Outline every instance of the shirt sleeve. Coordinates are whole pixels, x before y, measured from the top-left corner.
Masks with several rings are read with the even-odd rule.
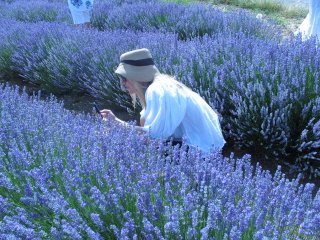
[[[186,110],[186,106],[187,100],[181,89],[171,86],[166,87],[157,85],[153,86],[151,85],[148,89],[146,93],[146,107],[145,111],[141,115],[145,120],[144,130],[149,133],[149,136],[154,138],[167,139],[174,133],[177,128],[181,123],[185,115]]]

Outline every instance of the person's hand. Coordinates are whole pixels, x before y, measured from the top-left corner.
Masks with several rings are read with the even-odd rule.
[[[103,119],[104,120],[108,120],[106,119],[111,120],[116,120],[116,117],[112,111],[108,109],[102,109],[104,110],[100,110],[100,113]]]
[[[104,121],[111,120],[121,124],[122,125],[127,126],[129,125],[125,122],[117,118],[111,110],[107,109],[102,109],[104,110],[100,110],[100,113]]]

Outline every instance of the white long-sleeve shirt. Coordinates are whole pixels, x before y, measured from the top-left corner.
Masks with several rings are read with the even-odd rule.
[[[163,79],[156,79],[148,88],[145,95],[146,103],[146,108],[139,114],[145,119],[144,129],[152,138],[167,139],[171,138],[178,139],[184,139],[187,144],[198,147],[204,152],[208,152],[212,149],[221,149],[225,143],[222,133],[218,117],[212,108],[196,93],[186,87],[178,85],[178,84],[165,78]]]

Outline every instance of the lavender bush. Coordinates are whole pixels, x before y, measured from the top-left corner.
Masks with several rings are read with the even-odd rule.
[[[6,50],[0,58],[0,65],[3,70],[3,74],[13,72],[17,73],[26,80],[40,86],[53,92],[59,92],[63,91],[68,92],[86,92],[98,98],[108,101],[112,104],[118,101],[120,89],[113,69],[118,63],[118,56],[123,52],[134,48],[139,38],[137,34],[122,31],[104,32],[103,33],[92,30],[89,35],[83,35],[81,29],[74,29],[70,26],[57,23],[47,23],[27,24],[8,20],[3,22],[3,38],[1,38],[0,45]],[[120,106],[129,106],[126,102],[125,98],[121,97]],[[119,36],[124,40],[119,43]],[[12,29],[8,30],[11,26],[16,26]]]
[[[117,8],[108,3],[97,5],[93,13],[92,23],[94,27],[102,30],[125,29],[139,31],[157,31],[178,33],[179,39],[183,40],[206,35],[214,35],[218,33],[233,33],[242,32],[249,36],[255,36],[268,39],[279,36],[279,29],[274,25],[267,22],[263,22],[257,19],[252,15],[247,12],[242,11],[226,13],[216,9],[209,5],[199,4],[157,3],[149,3],[123,4]]]
[[[316,239],[320,237],[319,221],[320,217],[320,192],[315,190],[312,184],[300,185],[298,179],[290,181],[284,177],[280,170],[273,176],[259,166],[254,169],[248,156],[241,159],[223,158],[220,153],[214,152],[205,157],[195,149],[190,149],[188,153],[181,149],[166,146],[156,141],[146,140],[144,136],[135,132],[132,128],[126,128],[83,114],[75,115],[63,108],[63,104],[51,98],[46,101],[40,100],[38,96],[28,97],[26,93],[19,94],[18,90],[1,85],[0,98],[0,151],[2,162],[0,166],[0,238],[5,239],[11,238],[34,239],[63,239],[67,238],[78,239],[205,239],[211,238],[220,239]]]
[[[6,72],[15,71],[26,79],[52,91],[82,91],[110,104],[130,108],[130,99],[119,88],[117,79],[113,72],[121,53],[135,48],[146,47],[150,49],[157,65],[162,72],[174,75],[180,80],[203,96],[222,116],[222,122],[225,136],[239,147],[252,148],[259,147],[274,157],[296,158],[298,163],[307,166],[309,160],[320,160],[319,151],[319,97],[319,63],[317,43],[312,40],[303,42],[297,38],[280,43],[276,41],[266,41],[257,37],[249,37],[242,33],[234,34],[221,33],[211,37],[207,36],[186,41],[179,41],[177,35],[165,33],[139,33],[128,31],[111,31],[99,32],[95,30],[88,30],[84,36],[82,29],[75,29],[70,26],[57,23],[41,23],[35,24],[21,23],[9,20],[1,22],[2,28],[0,44],[4,52],[0,59],[6,59],[1,67]],[[315,175],[319,174],[317,169],[309,168]]]
[[[249,36],[252,35],[267,39],[274,38],[279,35],[279,31],[274,24],[258,20],[247,12],[237,12],[227,13],[214,9],[211,5],[195,4],[189,4],[185,5],[155,1],[139,1],[132,4],[132,1],[98,1],[94,6],[92,21],[92,26],[100,30],[117,30],[121,29],[135,31],[153,32],[157,31],[166,32],[177,33],[180,39],[187,39],[207,35],[214,35],[218,33],[231,33],[242,32]],[[0,6],[3,10],[1,16],[27,22],[37,22],[41,21],[52,22],[60,22],[71,23],[71,19],[68,7],[65,2],[51,2],[35,0],[29,2],[21,1],[17,1],[11,4],[0,4]]]
[[[0,3],[0,16],[13,19],[20,21],[27,22],[38,22],[42,21],[49,22],[61,22],[72,23],[71,16],[69,10],[68,5],[66,0],[33,0],[29,1],[17,0],[8,0],[6,1],[2,0]],[[122,4],[132,3],[132,1],[111,0],[100,0],[96,8],[100,8],[100,4],[103,5],[109,4],[111,9]],[[139,0],[134,3],[144,2],[148,1]]]
[[[319,51],[315,39],[307,42],[301,42],[299,38],[279,45],[253,39],[247,39],[239,45],[239,41],[233,45],[239,52],[232,57],[232,61],[220,68],[214,82],[219,83],[216,87],[220,93],[220,99],[224,102],[226,111],[222,114],[230,116],[228,123],[231,128],[230,134],[237,144],[251,148],[257,145],[264,148],[274,156],[281,155],[294,155],[299,163],[307,159],[320,161],[319,148],[320,144],[319,125],[320,118],[319,93]],[[319,171],[314,173],[318,175]]]
[[[22,1],[18,0],[20,1],[15,1],[10,4],[0,3],[0,9],[3,9],[0,13],[0,17],[6,17],[21,21],[28,22],[37,22],[41,21],[52,22],[65,22],[72,23],[71,16],[66,1],[60,2],[52,2],[35,0],[29,1]]]

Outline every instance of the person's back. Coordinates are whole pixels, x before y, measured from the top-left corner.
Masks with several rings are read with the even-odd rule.
[[[191,145],[200,146],[206,152],[210,150],[211,148],[220,149],[224,146],[225,142],[222,133],[219,121],[218,116],[210,106],[197,94],[195,92],[189,91],[187,96],[188,101],[185,118],[184,117],[183,125],[185,125],[187,139]]]
[[[222,133],[219,121],[218,116],[210,106],[195,92],[174,80],[170,80],[170,76],[161,75],[156,77],[154,81],[147,90],[146,95],[147,107],[142,116],[146,119],[145,128],[149,128],[150,135],[155,138],[168,139],[168,138],[179,139],[183,138],[187,144],[198,147],[202,150],[208,152],[212,149],[221,149],[225,143]]]

